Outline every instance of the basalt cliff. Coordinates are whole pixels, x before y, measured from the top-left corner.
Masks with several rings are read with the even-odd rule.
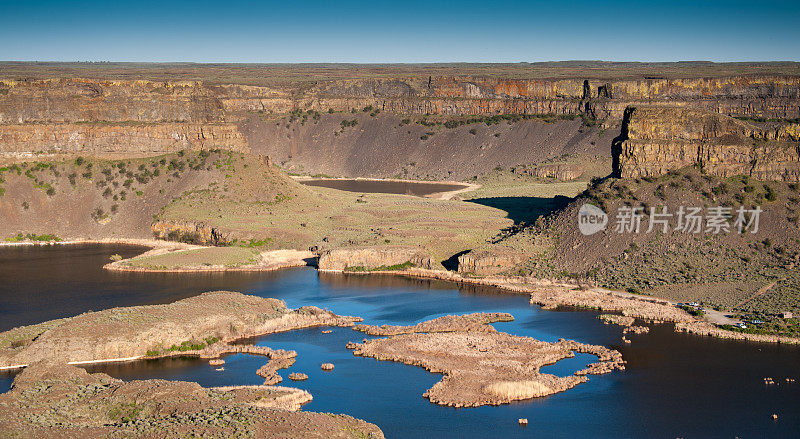
[[[418,66],[350,67],[298,66],[228,67],[223,76],[218,66],[194,66],[182,70],[171,66],[78,68],[73,65],[52,65],[0,63],[0,155],[13,160],[43,154],[126,155],[152,155],[184,149],[224,148],[268,154],[280,162],[311,172],[327,172],[342,175],[396,176],[411,163],[418,166],[409,176],[462,178],[500,166],[537,162],[565,155],[583,154],[610,157],[614,149],[616,171],[623,176],[647,176],[686,164],[698,164],[717,174],[744,173],[763,179],[797,179],[800,102],[800,65],[789,63],[758,65],[703,64],[693,69],[681,64],[622,66],[611,63],[586,63],[573,67],[536,65],[502,66]],[[511,132],[479,128],[488,117],[516,114]],[[427,161],[443,143],[463,145]],[[479,158],[459,167],[447,163],[478,154]],[[361,161],[359,166],[346,166],[346,162]]]
[[[698,110],[684,106],[638,106],[627,109],[622,126],[622,132],[615,145],[615,172],[622,177],[652,177],[687,166],[696,166],[709,174],[723,177],[745,175],[761,180],[800,181],[800,125],[796,121],[772,120],[768,121],[752,120],[740,120],[723,114]]]

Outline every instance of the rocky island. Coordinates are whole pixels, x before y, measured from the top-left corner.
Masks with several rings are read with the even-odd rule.
[[[564,340],[554,343],[543,342],[527,337],[515,336],[498,331],[488,324],[492,322],[514,320],[511,315],[472,314],[461,316],[447,316],[408,327],[378,327],[362,325],[354,328],[372,335],[389,335],[389,338],[365,340],[362,344],[352,344],[354,355],[399,362],[422,367],[431,372],[444,374],[443,378],[423,395],[433,403],[456,407],[475,407],[483,405],[496,405],[544,396],[564,391],[586,381],[586,374],[600,374],[625,368],[620,352],[611,349]],[[574,356],[575,352],[588,353],[598,357],[599,362],[591,364],[569,376],[562,377],[539,372],[540,367]]]

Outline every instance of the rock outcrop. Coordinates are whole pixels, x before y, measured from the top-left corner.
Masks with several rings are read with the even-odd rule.
[[[182,150],[194,150],[222,148],[242,152],[249,151],[244,137],[233,124],[159,123],[146,122],[136,123],[106,123],[24,124],[0,125],[0,153],[6,157],[26,158],[44,153],[53,154],[69,154],[95,156],[157,155]]]
[[[533,175],[542,178],[550,178],[563,181],[567,181],[576,179],[582,175],[584,171],[580,166],[574,165],[569,165],[555,164],[553,165],[543,165],[538,167],[533,170]]]
[[[324,251],[319,257],[319,269],[327,271],[349,271],[353,272],[376,271],[387,271],[402,270],[414,266],[425,268],[432,268],[433,259],[418,247],[402,246],[377,246],[375,247],[351,247]]]
[[[484,250],[473,250],[458,257],[458,273],[471,274],[481,276],[493,275],[504,272],[511,269],[525,260],[524,255],[506,251]]]
[[[168,240],[192,244],[205,245],[222,245],[229,242],[228,237],[220,231],[204,223],[200,223],[183,221],[157,221],[152,224],[151,228],[156,239]]]
[[[747,175],[760,180],[800,181],[800,137],[797,123],[775,123],[758,125],[717,113],[676,106],[638,106],[629,108],[624,119],[620,142],[617,151],[617,174],[622,177],[646,177],[660,175],[672,170],[688,166],[698,166],[706,173],[718,176]]]

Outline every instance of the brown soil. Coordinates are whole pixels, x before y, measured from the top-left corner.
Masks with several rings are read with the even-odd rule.
[[[360,112],[354,114],[323,114],[318,121],[302,124],[281,119],[263,119],[254,115],[240,126],[253,153],[268,155],[289,172],[336,177],[400,178],[430,180],[465,180],[488,172],[498,167],[509,168],[517,165],[538,163],[566,156],[592,158],[591,162],[605,163],[604,176],[610,173],[611,142],[619,132],[619,127],[606,129],[584,126],[581,119],[546,122],[539,120],[503,121],[498,124],[473,123],[451,128],[440,126],[425,126],[415,122],[422,118],[412,118],[410,124],[402,124],[403,117],[386,114],[371,115]],[[341,128],[342,120],[357,120],[357,126]]]
[[[528,337],[519,337],[496,331],[487,322],[514,319],[508,314],[473,314],[464,316],[448,316],[409,327],[396,327],[390,328],[361,326],[361,330],[371,334],[402,334],[382,339],[367,340],[360,344],[353,344],[354,355],[401,362],[422,367],[431,372],[444,374],[444,378],[423,395],[436,404],[458,407],[471,407],[485,405],[496,405],[548,395],[569,389],[587,380],[585,374],[600,374],[624,368],[621,353],[603,347],[562,340],[557,343],[542,342]],[[563,377],[539,373],[540,367],[574,356],[574,352],[585,352],[598,356],[600,362],[592,364],[571,376]],[[476,329],[481,324],[484,328]]]
[[[255,438],[272,437],[295,438],[382,438],[383,434],[376,426],[347,416],[298,412],[299,406],[311,400],[311,395],[299,389],[259,386],[204,388],[195,383],[175,381],[151,380],[124,382],[101,373],[90,374],[75,366],[35,364],[29,367],[17,376],[10,391],[0,396],[0,430],[3,436],[39,438],[134,437],[148,438],[165,437],[232,437]]]

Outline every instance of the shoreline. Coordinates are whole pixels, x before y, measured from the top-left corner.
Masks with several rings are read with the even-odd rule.
[[[508,293],[523,294],[529,295],[531,304],[536,304],[547,310],[563,306],[590,309],[603,312],[619,312],[625,316],[630,316],[651,323],[674,323],[674,331],[723,339],[767,343],[800,345],[800,339],[777,335],[753,334],[730,331],[718,327],[705,319],[699,319],[676,307],[669,300],[648,296],[640,296],[625,292],[596,287],[581,291],[578,284],[548,279],[496,276],[480,278],[466,278],[457,273],[416,268],[403,271],[367,271],[350,273],[342,270],[322,269],[317,271],[364,275],[376,274],[399,275],[413,278],[442,280],[462,284],[467,284],[493,287]]]
[[[233,292],[218,291],[204,293],[164,305],[140,305],[128,307],[118,307],[89,312],[65,319],[61,324],[42,331],[60,331],[67,334],[67,340],[78,339],[86,345],[54,345],[61,351],[53,352],[52,340],[39,341],[39,334],[29,340],[23,335],[16,335],[26,342],[18,349],[3,348],[0,353],[0,371],[23,369],[39,361],[56,362],[71,365],[82,365],[149,360],[177,357],[218,358],[228,354],[242,353],[267,357],[271,360],[295,357],[295,352],[254,345],[241,345],[236,342],[270,334],[315,327],[351,327],[364,320],[360,317],[338,315],[314,306],[304,306],[293,309],[287,308],[282,301]],[[151,328],[143,329],[141,321],[133,320],[125,328],[131,335],[117,339],[97,335],[105,325],[116,328],[110,321],[120,312],[124,315],[151,315],[177,319],[164,326],[166,332],[151,333]],[[214,325],[205,324],[195,327],[199,315],[206,315]],[[24,330],[27,326],[20,326],[3,332],[9,335]],[[261,312],[273,313],[265,321],[257,322]],[[201,345],[183,350],[184,344],[190,342]],[[118,357],[103,355],[103,352],[122,354]],[[82,336],[75,335],[74,331],[83,332]],[[87,327],[88,322],[95,326]]]
[[[581,290],[577,282],[572,283],[561,280],[504,276],[491,276],[480,278],[465,277],[455,272],[417,268],[402,270],[383,270],[352,272],[315,268],[320,272],[340,273],[362,275],[381,274],[423,279],[433,279],[456,283],[492,287],[507,293],[528,295],[532,304],[536,304],[545,309],[552,309],[561,306],[568,306],[620,313],[653,323],[674,323],[674,331],[725,339],[756,342],[800,345],[800,338],[762,334],[753,334],[731,331],[720,328],[707,319],[698,319],[679,309],[670,301],[656,297],[639,295],[597,287]],[[240,272],[264,272],[309,265],[305,260],[301,263],[297,260],[258,266],[228,267],[216,266],[166,269],[153,269],[141,267],[123,267],[118,264],[128,259],[104,264],[103,269],[125,272],[165,273]],[[111,244],[136,245],[151,248],[136,257],[149,252],[163,252],[211,247],[150,239],[122,238],[106,238],[102,239],[73,239],[50,243],[28,242],[0,243],[1,246],[96,244]],[[274,250],[263,253],[286,252],[309,255],[314,253],[300,250]]]
[[[308,259],[315,258],[314,253],[307,251],[283,249],[260,252],[259,257],[260,261],[256,264],[229,267],[222,265],[198,266],[188,266],[177,268],[158,269],[154,268],[129,266],[122,263],[132,258],[106,263],[102,268],[110,271],[150,273],[198,273],[207,272],[211,273],[230,272],[267,272],[296,267],[309,266]],[[166,253],[161,249],[152,249],[135,257],[155,255]],[[181,249],[173,250],[167,249],[166,252],[181,251],[192,249]],[[199,246],[196,248],[211,248]]]
[[[161,248],[178,248],[182,249],[205,248],[202,246],[177,242],[143,238],[102,238],[98,239],[80,238],[70,238],[58,241],[32,241],[28,240],[16,242],[5,241],[0,243],[0,247],[46,246],[57,245],[103,244],[120,245],[127,245],[149,247],[152,249]]]

